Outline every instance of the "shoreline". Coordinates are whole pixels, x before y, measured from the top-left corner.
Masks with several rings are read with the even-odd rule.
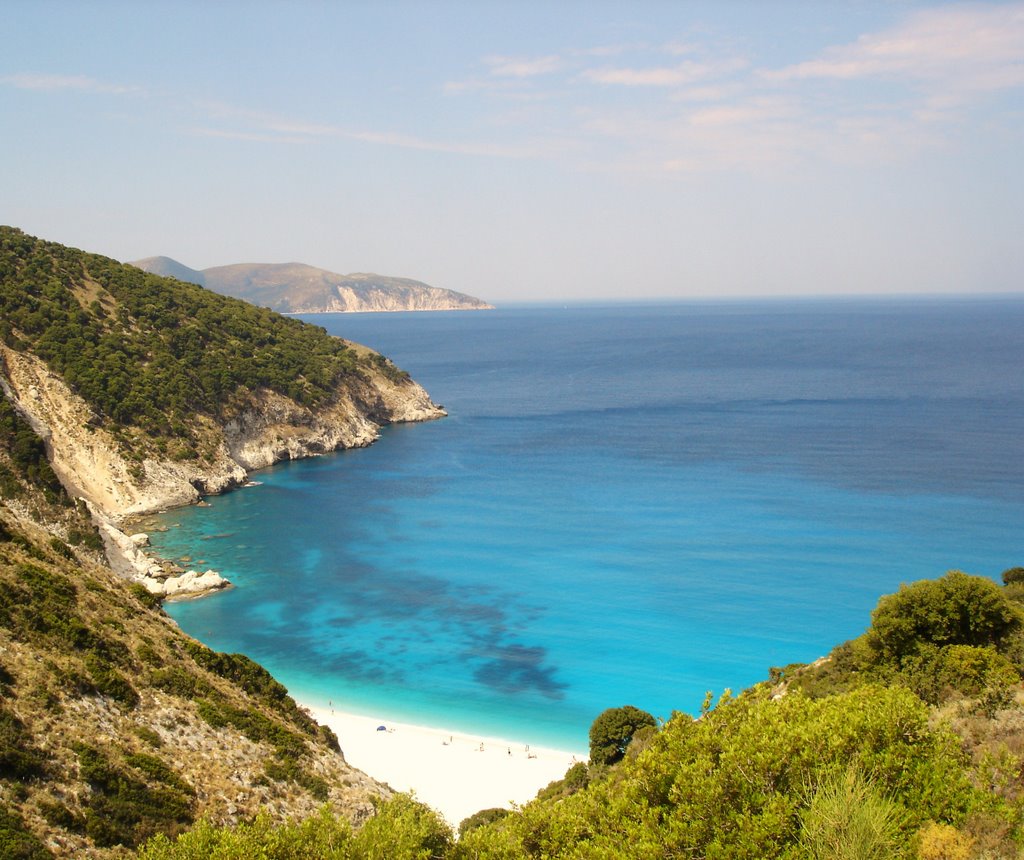
[[[483,809],[525,804],[551,782],[562,778],[573,763],[587,760],[587,753],[560,750],[504,739],[359,715],[332,708],[299,702],[319,723],[328,726],[337,734],[343,755],[348,763],[399,792],[411,792],[419,800],[436,810],[456,830],[463,819]]]

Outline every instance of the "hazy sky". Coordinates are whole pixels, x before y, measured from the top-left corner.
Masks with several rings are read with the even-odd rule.
[[[1024,290],[1024,2],[650,2],[215,2],[4,0],[0,35],[0,221],[39,236],[125,260],[164,254],[196,269],[236,262],[303,262],[340,272],[370,271],[410,277],[495,300]]]

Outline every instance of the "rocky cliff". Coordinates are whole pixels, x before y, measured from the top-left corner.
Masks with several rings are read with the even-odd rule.
[[[267,672],[241,655],[216,654],[182,633],[161,610],[157,597],[220,586],[217,574],[174,570],[146,555],[146,536],[120,530],[134,514],[188,502],[246,481],[248,471],[281,460],[371,443],[386,423],[434,419],[445,413],[408,376],[372,350],[329,337],[320,329],[97,257],[0,227],[0,857],[126,857],[126,850],[157,834],[175,835],[201,819],[226,824],[252,820],[258,813],[278,822],[311,815],[325,803],[356,824],[374,814],[374,802],[392,791],[348,765],[332,732],[317,725]]]
[[[8,227],[0,230],[0,295],[4,312],[0,333],[0,382],[4,395],[45,442],[53,469],[74,498],[86,500],[102,528],[113,565],[151,584],[157,569],[145,554],[134,551],[118,525],[147,512],[190,503],[246,482],[249,471],[274,463],[372,443],[384,424],[435,419],[445,414],[413,380],[373,350],[328,336],[324,331],[177,281],[155,277],[107,259],[36,240]],[[166,577],[186,572],[164,571]]]
[[[96,422],[96,412],[38,357],[0,345],[0,382],[5,394],[46,442],[54,469],[73,496],[87,500],[98,512],[116,522],[124,522],[142,514],[198,501],[202,495],[218,493],[245,483],[249,472],[286,459],[298,459],[345,448],[363,447],[372,443],[386,424],[435,419],[445,414],[416,383],[409,381],[397,383],[380,374],[339,391],[334,402],[315,410],[271,390],[250,392],[231,417],[221,422],[206,418],[198,424],[213,453],[202,460],[178,460],[146,455],[140,464],[115,433]]]

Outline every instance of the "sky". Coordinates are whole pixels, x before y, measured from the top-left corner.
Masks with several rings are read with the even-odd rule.
[[[405,2],[4,0],[0,44],[0,221],[34,235],[126,261],[163,254],[196,269],[241,262],[302,262],[341,273],[370,272],[414,278],[497,302],[927,293],[983,294],[1024,291],[1024,2],[954,3],[868,0],[552,2],[467,0]]]

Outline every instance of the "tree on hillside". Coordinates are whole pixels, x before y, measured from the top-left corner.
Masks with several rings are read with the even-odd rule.
[[[1021,626],[1020,614],[995,583],[983,577],[971,576],[960,571],[951,571],[939,579],[922,581],[902,586],[898,592],[882,597],[872,615],[872,626],[868,634],[868,644],[882,662],[901,665],[908,656],[915,655],[923,644],[941,647],[959,645],[980,647],[999,646],[1006,637]]]
[[[626,705],[621,707],[605,709],[594,721],[589,733],[591,763],[609,765],[620,761],[625,755],[626,750],[635,733],[644,726],[656,727],[656,720],[652,715],[632,705]]]
[[[1015,583],[1020,583],[1024,582],[1024,567],[1016,566],[1003,571],[1002,576],[1002,580],[1004,584],[1009,585]]]

